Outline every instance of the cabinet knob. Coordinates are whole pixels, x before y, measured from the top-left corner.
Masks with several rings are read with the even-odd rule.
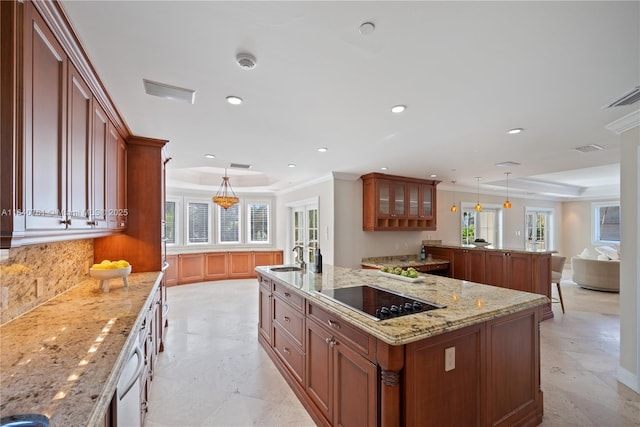
[[[284,293],[285,297],[289,297],[292,295],[288,292],[286,292]]]
[[[93,220],[95,221],[89,221],[88,220],[87,225],[93,226],[97,226],[97,224],[98,226],[97,221]]]
[[[287,354],[290,354],[291,353],[289,349],[287,347],[283,347],[283,352]]]
[[[336,343],[334,337],[330,337],[332,338],[326,338],[325,341],[330,347],[334,347]]]
[[[71,219],[67,219],[65,220],[60,220],[60,224],[71,225]]]
[[[289,322],[290,322],[290,318],[287,316],[285,316],[283,317],[284,321]]]

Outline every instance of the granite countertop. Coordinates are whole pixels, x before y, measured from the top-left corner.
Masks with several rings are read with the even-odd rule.
[[[256,267],[257,272],[281,284],[286,285],[300,293],[310,301],[324,307],[339,317],[391,345],[402,345],[527,309],[543,305],[549,302],[548,298],[542,295],[513,290],[427,274],[419,274],[425,281],[413,283],[381,275],[377,270],[357,269],[323,265],[323,272],[319,274],[308,272],[273,272],[267,267]],[[322,294],[322,289],[328,289],[362,285],[369,284],[396,291],[425,300],[443,304],[447,308],[378,321],[334,301]]]
[[[495,251],[517,253],[534,254],[552,254],[558,252],[554,250],[528,250],[520,248],[513,248],[497,247],[493,245],[490,245],[482,247],[477,247],[471,244],[467,245],[458,245],[436,244],[428,244],[427,247],[438,247],[454,249],[473,249]]]
[[[1,374],[0,391],[0,413],[4,416],[13,414],[40,413],[50,418],[52,426],[95,426],[102,425],[121,371],[138,338],[136,334],[129,333],[140,327],[146,312],[140,312],[148,304],[160,282],[162,274],[158,272],[130,274],[128,290],[116,280],[112,280],[110,293],[100,293],[97,280],[88,279],[26,314],[0,327],[0,370]]]
[[[449,264],[449,260],[434,259],[436,258],[422,260],[416,255],[400,255],[396,256],[387,256],[363,258],[361,264],[363,266],[378,268],[385,266],[399,267],[404,268],[411,267],[432,266],[445,264]]]

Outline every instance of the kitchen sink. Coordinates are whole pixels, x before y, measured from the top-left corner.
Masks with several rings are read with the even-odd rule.
[[[297,266],[284,266],[280,267],[271,267],[270,270],[276,272],[284,272],[301,271],[301,268]]]
[[[21,414],[17,415],[12,415],[0,418],[0,427],[49,427],[49,420],[46,416],[39,414]]]

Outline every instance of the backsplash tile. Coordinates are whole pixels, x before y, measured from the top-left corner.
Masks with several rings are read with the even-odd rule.
[[[89,268],[93,262],[93,239],[84,239],[25,246],[10,249],[8,258],[0,262],[0,283],[2,300],[8,292],[8,305],[4,300],[0,307],[0,325],[10,321],[74,286],[80,282],[89,278]],[[37,295],[37,278],[42,278],[42,295]]]

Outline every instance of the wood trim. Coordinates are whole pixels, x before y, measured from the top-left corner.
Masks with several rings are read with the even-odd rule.
[[[371,178],[378,179],[391,180],[402,181],[408,183],[426,184],[431,185],[437,185],[442,181],[436,180],[432,180],[401,176],[391,175],[380,173],[373,172],[361,176],[360,178],[363,180]]]
[[[33,0],[32,2],[63,48],[71,61],[76,67],[83,78],[105,111],[110,120],[116,127],[121,135],[126,138],[130,136],[131,132],[126,123],[117,109],[109,94],[95,69],[89,60],[88,56],[59,1],[55,0]]]
[[[127,140],[127,146],[131,145],[146,146],[154,147],[163,149],[162,148],[170,141],[161,139],[145,137],[135,136],[130,136]]]

